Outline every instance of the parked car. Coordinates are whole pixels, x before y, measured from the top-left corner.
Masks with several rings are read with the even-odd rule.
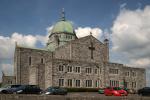
[[[0,93],[9,93],[7,90],[11,89],[15,89],[21,86],[22,85],[5,85],[4,87],[0,88]]]
[[[67,94],[67,90],[63,88],[59,87],[51,87],[47,88],[44,92],[45,94],[50,95],[66,95]]]
[[[12,88],[6,89],[3,93],[9,94],[13,94],[11,93],[16,94],[40,94],[40,93],[42,90],[36,85],[22,85],[16,88]]]
[[[145,87],[143,88],[138,90],[138,94],[144,96],[148,96],[149,95],[150,97],[150,87]]]
[[[133,89],[129,89],[126,91],[130,94],[136,94],[137,92]]]
[[[122,89],[128,92],[129,89],[125,87],[123,88]]]
[[[104,94],[104,88],[100,88],[98,91],[99,94]]]
[[[113,96],[111,95],[116,96],[127,96],[128,94],[126,91],[119,87],[107,87],[106,89],[105,87],[104,94],[107,96]]]

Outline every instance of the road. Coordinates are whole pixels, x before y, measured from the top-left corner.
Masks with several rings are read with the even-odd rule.
[[[33,95],[29,94],[0,94],[0,100],[150,100],[150,97],[138,96],[140,95],[134,94],[130,94],[127,96],[115,97],[117,96],[106,96],[103,94],[99,94],[96,92],[72,92],[74,93],[69,93],[66,95],[44,95],[46,94],[37,95],[31,94]]]
[[[76,97],[80,96],[85,97],[89,96],[90,97],[94,96],[97,97],[102,96],[106,96],[103,94],[99,94],[96,92],[71,92],[73,93],[68,93],[67,96],[72,96]],[[134,94],[130,94],[126,97],[129,97],[136,96],[136,97],[140,95]]]

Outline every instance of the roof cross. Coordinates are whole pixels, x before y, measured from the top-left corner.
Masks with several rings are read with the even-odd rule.
[[[93,59],[93,51],[95,50],[95,46],[94,48],[92,41],[91,44],[92,45],[88,48],[91,50],[91,59]]]
[[[92,32],[90,32],[90,35],[92,35]]]
[[[95,50],[95,46],[94,48],[92,38],[91,36],[90,39],[90,45],[92,45],[88,48],[91,50],[91,59],[95,58],[93,56],[93,51]],[[90,34],[92,37],[92,32],[90,32]]]
[[[65,11],[63,7],[62,9],[61,16],[61,20],[64,21],[65,21]]]

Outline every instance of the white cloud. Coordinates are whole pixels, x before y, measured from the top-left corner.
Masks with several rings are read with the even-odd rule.
[[[148,67],[149,64],[150,66],[150,59],[148,58],[140,58],[136,59],[131,59],[130,64],[133,65],[143,67]]]
[[[45,46],[48,40],[48,35],[49,37],[48,33],[46,36],[38,35],[36,35],[36,39],[44,46]]]
[[[25,35],[15,32],[16,33],[11,33],[13,34],[9,37],[0,36],[0,66],[2,70],[4,70],[5,73],[9,75],[12,75],[13,71],[13,65],[5,62],[5,65],[3,61],[12,59],[10,60],[13,60],[14,51],[15,47],[15,43],[16,41],[18,45],[28,47],[36,47],[36,45],[38,41],[42,43],[43,44],[45,43],[47,36],[43,36],[39,35],[34,36],[29,34],[30,35]]]
[[[42,43],[43,46],[45,46],[49,38],[48,38],[51,33],[53,26],[50,26],[46,28],[47,32],[47,34],[45,36],[39,35],[36,36],[38,40]]]
[[[30,35],[24,35],[14,32],[16,33],[14,33],[9,37],[0,36],[0,59],[5,58],[12,58],[14,52],[15,42],[17,42],[17,44],[22,45],[20,46],[35,47],[37,40],[38,39],[34,36]]]
[[[75,30],[77,37],[81,38],[79,37],[83,37],[91,34],[89,33],[91,32],[94,37],[98,39],[102,38],[102,30],[99,28],[83,27],[85,28],[79,27]]]
[[[10,40],[14,42],[15,41],[19,42],[17,43],[24,46],[32,47],[35,47],[37,40],[35,36],[31,35],[25,35],[21,34],[14,32],[16,33],[13,33],[10,39]]]
[[[77,27],[79,28],[75,29],[76,34],[78,38],[90,35],[90,31],[94,37],[98,39],[102,39],[102,34],[103,36],[102,32],[103,33],[102,29],[101,29],[97,27],[93,28],[89,27]],[[49,26],[51,27],[46,28],[48,34],[42,38],[45,38],[46,41],[44,41],[45,44],[48,40],[48,37],[51,33],[51,31],[53,27],[54,26]],[[40,39],[39,38],[39,40],[40,40]]]
[[[127,58],[126,61],[128,58],[130,64],[132,65],[141,66],[145,66],[145,67],[150,65],[150,28],[150,6],[146,6],[143,10],[141,9],[132,10],[122,9],[114,22],[112,29],[112,41],[113,45],[112,50],[114,52],[122,53]]]
[[[12,56],[12,51],[10,50],[15,50],[12,48],[14,48],[13,45],[14,47],[14,43],[12,41],[11,42],[9,37],[6,37],[0,36],[0,58],[9,58],[7,57]]]
[[[13,71],[13,65],[9,64],[0,64],[1,68],[1,69],[4,73],[6,75],[11,75],[12,77],[13,73],[14,69]]]
[[[46,28],[48,34],[50,35],[53,28],[53,26],[50,26]]]

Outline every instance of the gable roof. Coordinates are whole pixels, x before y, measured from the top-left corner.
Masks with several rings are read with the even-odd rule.
[[[103,45],[105,44],[103,43],[93,36],[91,35],[87,35],[89,36],[82,37],[68,42],[68,43],[57,48],[55,49],[58,50],[62,48],[67,46],[67,45],[79,43],[79,41],[83,41],[81,40],[85,41],[87,41],[85,40],[92,38],[90,39],[95,40],[99,43]],[[83,42],[79,44],[85,44]]]
[[[87,35],[89,36],[82,37],[71,41],[69,42],[74,43],[81,40],[85,40],[91,38],[93,40],[95,40],[101,44],[103,44],[103,43],[93,36],[91,35]]]
[[[27,47],[18,45],[17,44],[15,48],[20,48],[29,49],[36,50],[45,51],[49,51],[47,49],[43,49],[39,48]]]

